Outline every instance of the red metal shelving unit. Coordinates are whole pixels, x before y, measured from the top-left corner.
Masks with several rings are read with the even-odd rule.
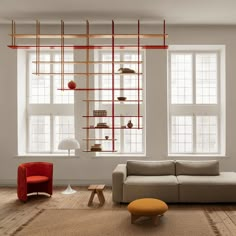
[[[142,119],[141,110],[140,106],[143,101],[140,97],[140,93],[143,89],[141,87],[140,78],[143,73],[140,72],[140,66],[143,63],[140,59],[140,53],[141,49],[168,49],[166,42],[166,38],[169,36],[166,33],[165,20],[163,23],[163,34],[140,34],[140,22],[138,19],[137,30],[137,34],[115,34],[115,26],[114,21],[112,21],[111,28],[111,34],[91,34],[89,22],[86,21],[86,34],[65,34],[64,29],[64,22],[61,20],[61,30],[60,34],[40,34],[40,22],[36,21],[36,34],[16,34],[16,25],[14,21],[12,21],[11,45],[7,45],[10,49],[36,49],[36,61],[33,61],[36,67],[36,75],[61,75],[61,87],[57,90],[66,91],[84,91],[86,98],[82,101],[86,103],[86,115],[81,116],[86,118],[86,126],[81,129],[86,130],[86,138],[82,139],[86,142],[86,150],[83,152],[95,152],[90,150],[90,143],[98,141],[107,141],[112,142],[112,149],[100,151],[98,152],[117,152],[115,145],[115,133],[117,129],[123,129],[127,130],[138,129],[142,129],[140,119]],[[73,90],[64,87],[64,75],[72,75],[79,76],[86,79],[86,88],[77,88]],[[115,87],[115,76],[117,75],[123,76],[128,75],[137,76],[137,88],[119,88]],[[107,102],[111,107],[111,115],[105,116],[92,116],[89,112],[91,107],[90,104],[92,103]],[[116,104],[131,103],[133,102],[137,103],[137,114],[129,116],[120,115],[115,115]],[[137,50],[138,57],[137,61],[116,61],[114,56],[117,49],[121,50],[132,49]],[[112,61],[90,61],[90,51],[95,49],[109,49],[112,53]],[[40,49],[61,49],[61,61],[40,61]],[[97,88],[91,87],[90,80],[96,75],[111,75],[111,88]],[[85,50],[85,60],[79,61],[68,61],[64,60],[64,53],[66,49]],[[137,73],[115,73],[115,64],[126,64],[137,64],[138,66]],[[112,73],[94,73],[89,71],[89,64],[112,64]],[[117,127],[115,123],[115,118],[137,118],[137,126],[131,128]],[[95,118],[111,118],[111,126],[107,128],[90,127],[90,120]],[[61,73],[44,73],[40,72],[40,64],[47,64],[61,64]],[[118,100],[115,96],[115,91],[127,91],[129,90],[137,92],[137,99],[129,99],[122,101]],[[108,129],[112,131],[109,139],[99,138],[90,138],[90,130],[96,130],[98,129]],[[86,67],[85,72],[71,73],[64,72],[64,64],[84,64]],[[112,91],[112,96],[111,100],[90,99],[90,93],[96,91]],[[160,45],[151,45],[141,44],[140,39],[146,39],[149,38],[158,38],[163,39],[163,43]],[[90,39],[111,39],[110,45],[90,45]],[[86,44],[80,45],[65,45],[65,39],[85,39]],[[137,39],[137,45],[129,44],[122,44],[124,45],[115,44],[115,39]],[[35,40],[35,45],[16,45],[16,39],[31,39]],[[48,45],[42,44],[41,39],[60,39],[60,45]]]

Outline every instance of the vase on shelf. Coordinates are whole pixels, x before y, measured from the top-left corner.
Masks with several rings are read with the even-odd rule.
[[[127,127],[130,128],[134,127],[133,126],[133,124],[130,119],[128,123],[127,122]]]

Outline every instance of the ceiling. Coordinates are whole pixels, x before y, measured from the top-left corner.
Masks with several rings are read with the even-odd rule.
[[[236,15],[235,11],[236,7],[236,0],[150,0],[68,0],[0,0],[0,23],[10,23],[12,19],[20,23],[31,23],[37,19],[42,22],[49,23],[59,22],[62,19],[66,22],[77,23],[85,19],[99,23],[111,22],[112,18],[115,22],[126,23],[136,22],[137,19],[144,23],[156,23],[165,19],[167,24],[213,24],[217,25],[232,24],[236,24]]]

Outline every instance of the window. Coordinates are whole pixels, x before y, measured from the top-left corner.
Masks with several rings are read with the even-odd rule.
[[[168,124],[169,136],[169,154],[199,154],[203,155],[216,154],[224,154],[224,114],[225,116],[224,107],[224,52],[221,48],[212,50],[184,50],[175,48],[169,51],[169,77],[168,81],[169,107],[169,120]]]
[[[115,90],[115,140],[116,138],[115,145],[116,152],[112,154],[125,154],[123,155],[132,154],[145,154],[145,132],[144,125],[145,103],[143,90],[137,90],[138,86],[138,79],[139,81],[139,88],[143,89],[144,73],[143,75],[144,61],[144,52],[140,53],[140,67],[139,65],[140,74],[138,78],[137,73],[123,74],[118,72],[119,68],[127,68],[132,69],[136,72],[138,72],[138,55],[137,51],[117,50],[114,55],[115,65],[115,88],[123,88],[125,89],[130,88],[134,90]],[[106,73],[112,73],[112,55],[111,51],[100,50],[95,52],[95,60],[105,62],[95,65],[95,72],[104,73],[103,75],[95,76],[95,82],[94,87],[101,88],[111,89],[112,85],[111,74],[104,74]],[[100,122],[107,123],[111,128],[112,122],[111,111],[112,90],[99,90],[94,93],[95,99],[101,102],[95,102],[94,109],[99,110],[106,110],[108,117],[98,118],[94,118],[95,125]],[[107,136],[112,137],[112,129],[95,129],[95,137],[98,139]],[[112,142],[103,142],[103,150],[112,150]],[[133,124],[133,128],[129,129],[123,129],[122,126],[126,126],[130,119]],[[125,97],[128,99],[124,102],[119,102],[116,97]],[[140,117],[138,117],[138,104],[140,109]],[[140,99],[138,102],[138,95]],[[138,130],[138,123],[140,128]]]
[[[57,89],[61,87],[60,81],[61,82],[60,74],[61,70],[60,59],[61,54],[57,51],[46,51],[40,53],[40,72],[40,76],[35,76],[34,74],[36,66],[35,62],[36,56],[35,52],[27,52],[27,70],[28,74],[27,85],[27,94],[28,92],[27,101],[27,129],[28,131],[26,148],[28,153],[53,153],[58,151],[57,147],[61,140],[68,137],[74,137],[74,94],[70,91],[60,91]],[[65,64],[64,71],[72,74],[74,70],[74,64]],[[65,61],[73,61],[73,52],[65,52]],[[73,79],[73,75],[65,75],[65,84],[66,84]],[[51,61],[58,61],[58,63],[48,63]]]

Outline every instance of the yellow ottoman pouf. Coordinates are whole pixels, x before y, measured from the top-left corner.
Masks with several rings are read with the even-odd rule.
[[[154,224],[156,225],[158,221],[158,217],[159,215],[163,215],[168,209],[168,207],[166,203],[160,200],[152,198],[144,198],[142,199],[138,199],[131,202],[128,206],[128,210],[131,214],[131,223],[133,224],[139,217],[143,216],[147,216],[151,217]]]

